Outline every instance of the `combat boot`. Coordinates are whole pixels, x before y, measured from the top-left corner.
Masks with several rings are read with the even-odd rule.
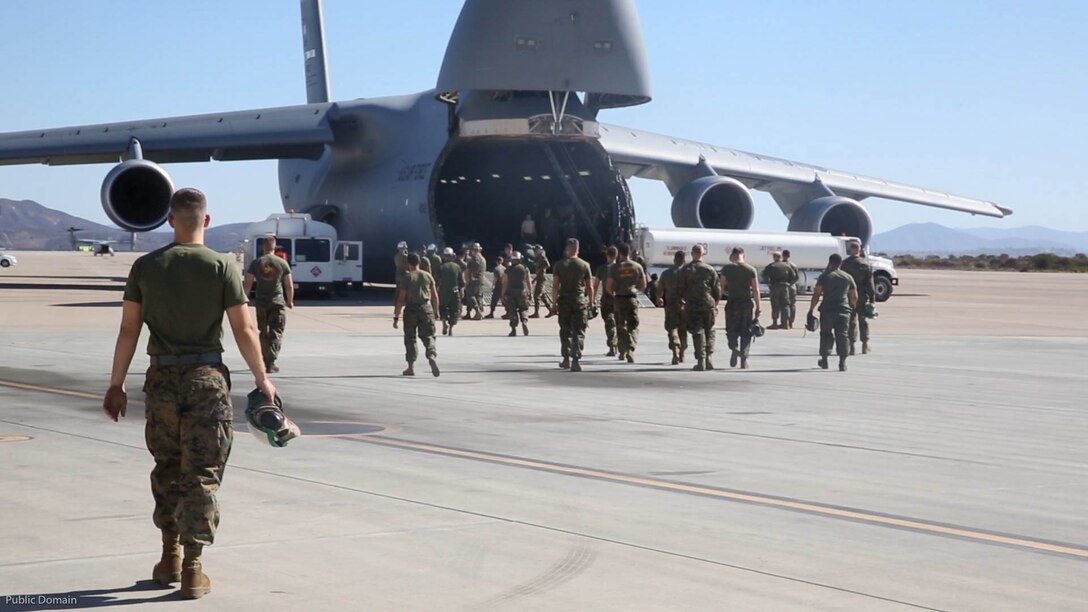
[[[770,325],[765,329],[772,330],[781,329],[777,321],[773,321],[771,325]]]
[[[402,376],[413,376],[415,375],[413,363],[409,362],[407,368],[402,372]]]
[[[526,323],[522,323],[522,331],[524,336],[525,336],[529,335],[529,331]]]
[[[685,360],[685,349],[681,348],[679,354],[679,362],[684,364]]]
[[[840,372],[845,372],[847,369],[846,362],[846,358],[844,357],[840,357],[839,360],[838,368]]]
[[[871,350],[870,345],[868,341],[863,341],[862,346],[862,353],[865,354],[870,354]]]
[[[740,368],[743,369],[749,369],[749,366],[747,357],[743,356],[741,356],[740,361]]]
[[[615,347],[609,347],[609,349],[605,356],[612,357],[617,355],[617,353]]]
[[[441,374],[435,358],[428,358],[428,362],[433,376],[437,377]]]
[[[494,310],[484,317],[486,319],[494,319]]]
[[[516,337],[517,335],[516,328],[512,327],[510,333],[509,331],[508,337]]]
[[[697,358],[697,363],[692,367],[693,371],[704,371],[705,369],[704,360],[700,358]]]
[[[549,310],[545,318],[551,318],[557,316],[557,312],[554,310]]]
[[[473,318],[473,320],[474,320],[478,321],[483,319],[482,312],[478,309],[477,309]]]
[[[625,353],[625,358],[628,363],[634,363],[634,361],[633,352],[629,351]]]
[[[855,355],[855,347],[856,347],[855,343],[850,343],[848,351],[848,354],[851,356]]]
[[[528,318],[533,319],[540,318],[539,312],[539,308],[538,308],[536,309],[535,309],[533,314],[528,316]]]
[[[448,328],[448,335],[451,336],[453,335],[454,325],[455,324],[450,324]]]
[[[178,534],[163,530],[162,535],[162,555],[160,560],[153,568],[152,581],[164,586],[181,581],[181,560]]]
[[[730,367],[734,368],[737,366],[739,358],[739,351],[733,350],[731,354],[730,361]]]
[[[563,369],[570,369],[571,367],[571,363],[569,359],[570,358],[563,358],[563,359],[560,364],[560,368]]]
[[[450,327],[447,321],[443,321],[442,324],[442,335],[448,335],[450,330]]]
[[[181,585],[179,594],[181,599],[198,599],[209,593],[211,589],[211,582],[209,577],[202,572],[201,556],[203,547],[199,545],[185,545],[185,556],[182,566],[180,581]]]
[[[570,365],[570,372],[581,372],[582,370],[578,359],[573,359]]]
[[[827,357],[823,356],[821,356],[818,362],[818,366],[822,369],[828,369],[828,362]]]
[[[672,365],[678,365],[680,362],[680,354],[678,349],[674,348],[672,351]]]
[[[704,365],[705,369],[709,371],[714,369],[713,363],[712,363],[710,355],[709,354],[705,357],[704,361]]]

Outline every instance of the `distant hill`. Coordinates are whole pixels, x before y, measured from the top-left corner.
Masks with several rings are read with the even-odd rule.
[[[77,238],[92,240],[113,240],[118,242],[114,248],[118,250],[130,250],[131,233],[115,227],[103,225],[50,208],[30,200],[17,201],[0,198],[0,247],[13,250],[71,250],[71,238],[67,228],[74,227],[83,230],[76,233]],[[210,227],[204,239],[209,247],[222,252],[234,250],[241,241],[247,224],[239,223]],[[135,251],[149,251],[168,244],[172,239],[172,233],[168,231],[155,231],[136,234]]]
[[[969,255],[988,254],[1029,255],[1047,252],[1069,256],[1079,253],[1088,253],[1088,232],[1066,232],[1041,227],[953,229],[934,223],[919,223],[905,225],[885,233],[877,234],[872,239],[872,251],[893,255],[906,254],[922,256],[929,255]]]

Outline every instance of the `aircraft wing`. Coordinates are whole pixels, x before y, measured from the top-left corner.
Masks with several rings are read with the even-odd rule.
[[[665,181],[673,195],[689,181],[707,174],[700,170],[700,156],[718,174],[736,179],[750,188],[769,192],[785,213],[790,214],[809,200],[812,192],[808,188],[818,181],[836,194],[860,201],[871,196],[994,217],[1002,217],[1012,214],[1012,210],[984,200],[975,199],[825,168],[617,126],[600,124],[601,142],[617,167],[627,177],[635,176]]]
[[[37,130],[0,134],[0,165],[38,163],[53,165],[119,162],[128,149],[130,140],[135,137],[140,141],[144,158],[160,163],[296,158],[317,159],[334,137],[329,115],[334,114],[335,104],[324,103],[305,105],[82,126]]]

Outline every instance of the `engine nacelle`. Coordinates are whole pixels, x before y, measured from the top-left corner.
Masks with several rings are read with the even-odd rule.
[[[170,175],[158,165],[150,161],[142,159],[131,159],[123,162],[111,170],[104,179],[101,190],[101,201],[106,215],[118,226],[129,231],[151,231],[164,223],[169,212],[170,200],[174,192],[174,186]]]
[[[707,176],[693,180],[681,189],[674,198],[671,211],[674,224],[679,227],[719,229],[748,229],[754,220],[754,203],[749,189],[737,180],[727,177]]]
[[[827,196],[810,201],[794,212],[790,219],[788,231],[805,231],[826,233],[837,236],[849,236],[859,238],[865,245],[869,244],[873,230],[872,220],[866,209],[853,199],[837,196]]]

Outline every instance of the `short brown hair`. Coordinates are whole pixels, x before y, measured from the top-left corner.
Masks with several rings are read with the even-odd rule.
[[[262,238],[262,247],[270,251],[274,250],[276,246],[276,237],[273,235],[267,235]]]
[[[568,248],[574,246],[572,247],[578,248],[580,244],[578,239],[576,238],[569,238],[566,242],[566,244]]]
[[[200,191],[194,188],[182,188],[175,192],[171,198],[170,205],[170,214],[174,217],[175,225],[184,230],[192,231],[200,228],[203,224],[204,218],[207,213],[207,201],[205,195]]]

